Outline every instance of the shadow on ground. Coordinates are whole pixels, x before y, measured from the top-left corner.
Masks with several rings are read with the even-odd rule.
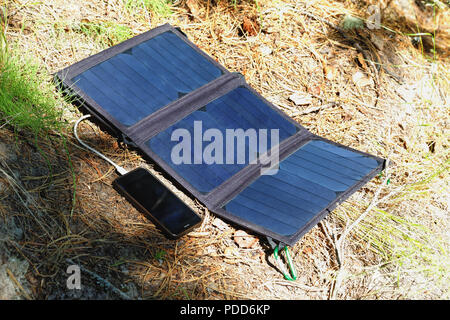
[[[133,299],[189,299],[245,297],[251,288],[243,288],[232,274],[224,275],[226,268],[237,268],[236,272],[252,272],[251,264],[242,267],[237,265],[246,259],[266,268],[276,277],[280,276],[267,262],[268,248],[258,244],[255,248],[242,253],[236,251],[220,252],[216,243],[234,247],[230,236],[235,230],[224,222],[216,227],[210,224],[213,218],[202,206],[173,187],[166,177],[157,172],[135,152],[123,147],[117,140],[87,121],[80,125],[80,136],[88,143],[119,162],[125,162],[128,169],[143,166],[154,172],[185,201],[205,218],[204,224],[193,232],[175,241],[166,239],[155,226],[114,190],[111,185],[117,175],[112,168],[94,155],[78,147],[74,141],[69,140],[67,144],[73,170],[68,159],[68,154],[62,142],[56,137],[50,137],[37,143],[25,132],[14,132],[7,128],[2,128],[0,136],[0,280],[0,296],[5,299],[115,299],[127,297]],[[67,282],[72,273],[67,273],[67,268],[74,263],[81,267],[81,290],[68,290]]]

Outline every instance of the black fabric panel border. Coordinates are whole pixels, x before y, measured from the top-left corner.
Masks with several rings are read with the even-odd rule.
[[[245,167],[209,193],[207,198],[208,202],[213,203],[215,208],[219,208],[223,206],[227,203],[254,181],[261,176],[261,171],[264,166],[260,163],[249,165]],[[302,145],[311,140],[312,134],[309,132],[300,131],[294,135],[279,144],[279,159],[284,159],[297,150]],[[272,149],[265,154],[271,154]]]
[[[138,45],[165,32],[170,31],[177,35],[182,40],[196,51],[221,70],[223,74],[229,73],[229,71],[199,48],[187,38],[185,34],[181,32],[175,27],[174,27],[169,24],[164,24],[141,34],[140,34],[86,58],[60,71],[56,74],[59,79],[65,83],[66,78],[70,80],[94,66],[111,58],[112,57]]]
[[[176,100],[164,107],[151,114],[134,125],[128,128],[127,133],[136,143],[144,143],[154,136],[187,116],[197,110],[201,108],[213,100],[218,98],[227,92],[245,83],[241,75],[237,73],[228,73],[212,81]]]
[[[283,118],[295,126],[298,132],[307,133],[308,130],[300,125],[277,107],[267,100],[249,85],[240,73],[233,72],[225,75],[182,97],[143,119],[128,129],[127,132],[130,137],[135,137],[136,141],[140,143],[145,142],[158,133],[164,130],[173,124],[184,118],[193,112],[203,107],[210,102],[222,96],[236,88],[240,87],[244,87],[254,94],[259,99]]]

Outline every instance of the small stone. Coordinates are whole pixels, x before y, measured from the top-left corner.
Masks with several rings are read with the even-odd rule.
[[[370,33],[370,39],[374,45],[379,49],[377,50],[383,50],[384,48],[385,43],[384,39],[374,33]]]
[[[10,273],[15,277],[18,282],[22,285],[27,294],[31,294],[29,292],[27,280],[25,279],[25,275],[28,269],[29,263],[25,260],[21,260],[11,256],[5,264],[0,265],[0,300],[19,300],[24,298],[22,294],[17,287],[16,283],[13,280],[9,274]]]
[[[367,76],[367,75],[360,71],[357,71],[357,72],[353,74],[352,79],[355,85],[360,86],[358,87],[363,87],[374,84],[373,80]]]
[[[12,146],[10,146],[4,143],[0,142],[0,161],[4,161],[13,162],[17,160],[17,156]]]
[[[14,239],[18,241],[22,240],[23,238],[24,233],[22,229],[18,227],[14,228],[13,231]]]
[[[248,234],[244,231],[243,230],[239,230],[234,233],[234,240],[236,243],[240,248],[252,248],[258,243],[258,239]]]
[[[135,284],[130,282],[127,286],[126,286],[128,290],[127,291],[128,296],[129,296],[134,299],[138,298],[139,296],[139,292]]]
[[[236,248],[232,247],[227,247],[226,249],[225,247],[224,254],[227,256],[234,256],[236,253]]]
[[[269,46],[263,45],[261,45],[260,48],[259,48],[262,55],[263,56],[267,56],[271,54],[272,54],[273,50]]]
[[[224,222],[220,219],[219,218],[215,218],[213,222],[212,221],[212,225],[222,231],[223,231],[229,228],[229,226]]]
[[[413,86],[403,85],[399,86],[394,88],[396,89],[394,89],[399,96],[406,102],[408,103],[412,103],[416,97],[417,95],[417,88]]]
[[[299,106],[304,105],[308,105],[312,103],[312,97],[310,94],[299,92],[297,92],[289,96],[289,101],[290,100],[295,103],[294,104]]]

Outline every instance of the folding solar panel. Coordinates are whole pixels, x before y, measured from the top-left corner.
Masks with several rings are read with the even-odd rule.
[[[222,217],[259,233],[292,245],[330,211],[383,169],[386,161],[378,157],[361,152],[314,135],[288,117],[251,88],[239,73],[231,73],[195,46],[181,31],[166,24],[124,42],[79,62],[57,73],[58,82],[71,94],[75,96],[95,116],[147,155],[213,212]],[[246,133],[239,149],[227,150],[229,144],[218,144],[212,153],[219,161],[207,162],[196,148],[204,150],[218,137],[229,138],[230,130]],[[181,140],[173,137],[176,132],[184,133],[193,147],[182,152],[183,162],[175,161],[172,154]],[[254,148],[252,130],[266,134],[265,148]],[[268,164],[258,160],[274,155],[279,159],[269,175],[266,171]],[[204,141],[206,131],[215,133],[208,140]],[[234,144],[237,136],[230,136]],[[277,136],[270,135],[275,129]]]

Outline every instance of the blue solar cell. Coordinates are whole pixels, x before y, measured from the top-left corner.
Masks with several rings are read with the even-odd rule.
[[[77,86],[125,126],[130,126],[168,104],[208,83],[222,75],[222,70],[196,51],[172,32],[167,31],[105,61],[85,71],[73,79]]]
[[[292,235],[299,230],[318,213],[325,208],[343,192],[349,189],[378,166],[378,162],[374,159],[324,141],[314,140],[309,142],[281,162],[277,173],[273,175],[262,175],[234,198],[225,205],[225,210],[247,221],[260,225],[273,232],[286,236]]]
[[[218,186],[247,165],[250,159],[249,154],[250,150],[249,139],[245,140],[245,151],[242,155],[236,152],[238,145],[235,139],[232,165],[226,161],[226,143],[227,129],[235,130],[240,129],[244,130],[253,129],[258,140],[260,129],[267,130],[267,148],[270,149],[272,142],[271,129],[278,129],[279,143],[297,132],[296,126],[282,117],[248,89],[244,87],[238,87],[201,108],[150,139],[147,144],[161,159],[167,163],[184,179],[200,192],[209,192]],[[194,125],[195,121],[201,121],[202,130],[203,134],[209,129],[215,129],[219,130],[223,139],[223,163],[206,164],[201,154],[195,154],[203,163],[194,164]],[[189,144],[192,146],[189,157],[191,164],[184,163],[180,164],[174,163],[171,154],[173,149],[180,141],[171,141],[172,134],[177,129],[186,129],[190,136]],[[205,141],[202,145],[201,151],[211,142]],[[245,156],[245,162],[239,164],[239,157]],[[261,152],[259,148],[256,152]],[[258,156],[254,153],[253,157]]]

